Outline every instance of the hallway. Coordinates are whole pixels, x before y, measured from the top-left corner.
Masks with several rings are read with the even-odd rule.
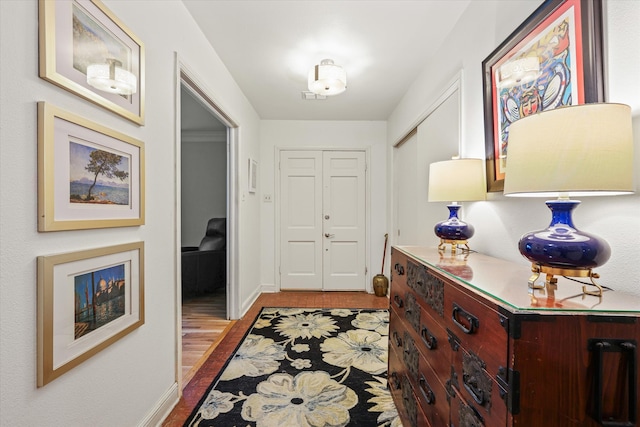
[[[182,425],[199,402],[216,376],[239,344],[263,307],[306,307],[329,308],[388,308],[389,302],[388,298],[361,292],[282,292],[278,293],[261,294],[243,318],[235,322],[217,345],[211,355],[203,364],[183,390],[183,396],[175,407],[162,424],[165,427],[177,427]]]
[[[215,349],[217,345],[235,322],[227,320],[226,311],[226,293],[223,287],[213,293],[197,297],[186,298],[182,304],[182,369],[183,387],[186,387],[205,360]]]

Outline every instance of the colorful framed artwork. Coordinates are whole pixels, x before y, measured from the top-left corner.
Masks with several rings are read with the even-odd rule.
[[[144,124],[144,45],[100,0],[39,0],[39,38],[40,48],[39,69],[40,77],[111,111],[139,125]]]
[[[52,231],[144,225],[145,211],[145,163],[144,144],[140,141],[60,109],[48,103],[40,102],[38,106],[38,231]]]
[[[257,161],[253,159],[249,158],[248,179],[248,192],[250,193],[254,193],[256,192],[257,184]]]
[[[37,257],[38,315],[38,363],[37,386],[41,387],[52,381],[144,324],[144,245],[142,241],[114,246],[48,256]]]
[[[483,79],[485,142],[487,165],[487,191],[502,191],[508,162],[507,158],[509,128],[510,124],[527,115],[564,106],[604,101],[603,59],[602,46],[602,0],[547,0],[496,49],[482,63]],[[529,79],[515,80],[508,75],[531,70],[528,66],[532,60],[535,67],[534,73]]]

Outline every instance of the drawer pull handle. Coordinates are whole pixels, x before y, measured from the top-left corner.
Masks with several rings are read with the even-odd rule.
[[[423,327],[421,331],[421,335],[426,346],[429,350],[435,350],[437,347],[437,341],[435,337],[430,333],[426,327]]]
[[[399,275],[404,275],[404,268],[401,264],[397,263],[394,266],[394,268],[398,274]]]
[[[397,332],[398,331],[394,331],[393,333],[393,337],[397,347],[402,347],[402,340],[399,336]]]
[[[595,396],[594,397],[594,417],[602,426],[609,427],[625,425],[633,425],[637,419],[637,410],[635,402],[637,401],[637,390],[636,386],[638,379],[638,358],[637,343],[632,340],[621,340],[611,339],[607,340],[597,339],[590,339],[588,345],[589,351],[594,353],[594,362],[595,366],[594,373]],[[609,352],[628,353],[626,358],[622,357],[621,362],[626,359],[626,369],[628,376],[626,383],[628,384],[627,396],[628,398],[628,414],[626,420],[620,420],[610,421],[610,416],[603,415],[603,403],[604,395],[603,384],[605,383],[604,362],[604,352]],[[616,387],[617,391],[622,392],[622,396],[618,396],[617,400],[623,399],[625,394],[622,387]]]
[[[452,319],[455,324],[466,334],[471,334],[475,332],[479,327],[479,322],[477,318],[464,310],[456,304],[454,302],[452,313]],[[461,317],[465,318],[469,325],[468,327],[458,319]]]
[[[475,376],[471,376],[463,375],[463,384],[465,388],[471,395],[476,403],[483,405],[485,400],[484,397],[484,391],[478,387],[478,381]]]
[[[398,308],[402,308],[403,306],[403,302],[402,298],[398,295],[396,294],[394,297],[394,301],[396,305]]]
[[[431,389],[425,378],[422,375],[419,381],[421,391],[427,403],[427,404],[431,405],[435,403],[435,395]]]

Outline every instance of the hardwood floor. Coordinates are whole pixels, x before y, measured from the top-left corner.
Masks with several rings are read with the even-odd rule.
[[[306,307],[329,308],[388,308],[389,302],[388,298],[360,292],[279,292],[281,293],[261,294],[242,319],[235,322],[230,328],[184,389],[182,397],[176,406],[161,425],[165,427],[173,427],[182,426],[207,390],[209,386],[243,338],[245,334],[252,324],[255,318],[263,307]]]
[[[226,291],[222,289],[211,294],[185,299],[182,304],[182,364],[183,386],[187,385],[202,364],[235,322],[227,320],[226,311]]]

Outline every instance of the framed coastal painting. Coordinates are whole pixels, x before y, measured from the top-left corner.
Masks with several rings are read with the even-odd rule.
[[[531,15],[498,47],[482,63],[483,75],[485,142],[487,165],[487,191],[502,191],[508,163],[508,140],[510,124],[528,115],[564,106],[604,101],[602,18],[602,0],[547,0]],[[524,77],[520,80],[512,78],[517,74]]]
[[[40,77],[58,86],[97,104],[139,125],[144,124],[144,93],[145,89],[144,66],[144,44],[99,0],[39,0],[39,40],[40,48],[39,69]]]
[[[138,140],[58,108],[48,103],[40,102],[38,106],[38,230],[43,232],[54,231],[143,225],[145,218],[145,163],[144,144]]]
[[[91,357],[144,324],[144,242],[135,242],[113,246],[47,256],[37,257],[38,356],[37,386],[42,387]]]

